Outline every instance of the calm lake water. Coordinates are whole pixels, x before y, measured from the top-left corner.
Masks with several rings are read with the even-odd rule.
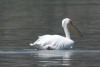
[[[99,32],[100,26],[100,1],[98,0],[0,0],[0,66],[5,67],[11,67],[15,66],[22,67],[20,66],[33,67],[62,67],[90,67],[100,67],[100,40],[100,30]],[[60,35],[65,36],[61,23],[63,21],[61,20],[67,17],[70,18],[75,26],[80,30],[83,35],[83,38],[71,32],[70,31],[71,36],[71,40],[72,38],[75,42],[75,43],[72,50],[46,50],[48,51],[43,50],[39,50],[35,51],[29,44],[34,42],[38,37],[39,36],[47,34],[52,34],[50,35],[56,34]]]
[[[9,67],[17,66],[19,67],[23,66],[22,67],[26,66],[24,67],[99,67],[100,65],[100,50],[36,50],[36,51],[32,49],[25,49],[21,50],[14,50],[4,51],[0,51],[0,65],[6,67],[6,66]]]

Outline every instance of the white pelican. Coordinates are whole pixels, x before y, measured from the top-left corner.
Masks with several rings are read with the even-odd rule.
[[[42,49],[43,50],[56,49],[60,50],[68,48],[72,48],[73,44],[74,46],[74,42],[71,38],[70,40],[70,35],[68,29],[75,33],[79,35],[81,35],[82,38],[82,35],[80,31],[73,25],[71,20],[68,18],[66,18],[62,20],[62,26],[64,30],[66,37],[65,37],[58,35],[47,35],[39,36],[39,39],[34,42],[35,43],[30,43],[30,46],[33,46],[34,49],[40,49],[41,50]]]

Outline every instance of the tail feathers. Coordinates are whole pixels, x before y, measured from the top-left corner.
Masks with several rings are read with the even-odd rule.
[[[35,49],[43,49],[43,46],[42,48],[40,44],[34,44],[30,43],[30,46],[32,46],[34,50]]]
[[[34,44],[32,43],[30,43],[30,46],[34,46]]]
[[[41,46],[38,44],[30,43],[30,46]]]

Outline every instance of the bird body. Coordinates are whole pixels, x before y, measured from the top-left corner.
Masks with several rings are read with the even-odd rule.
[[[37,49],[44,49],[48,46],[50,46],[51,49],[61,49],[70,48],[74,45],[74,41],[72,40],[59,35],[42,35],[44,36],[40,36],[39,39],[32,44],[30,45],[35,45],[33,46],[38,45]]]
[[[36,42],[29,44],[32,46],[33,46],[34,49],[44,49],[42,50],[46,49],[44,50],[51,49],[56,49],[63,50],[61,49],[71,48],[74,44],[74,42],[71,38],[70,40],[70,35],[68,29],[72,31],[77,34],[82,36],[81,32],[73,25],[71,20],[68,18],[66,18],[62,20],[62,26],[64,30],[66,37],[65,37],[58,35],[47,35],[39,36],[39,39],[35,41]]]

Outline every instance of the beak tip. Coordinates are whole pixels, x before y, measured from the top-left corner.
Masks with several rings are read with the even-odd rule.
[[[83,35],[80,36],[83,37]]]

